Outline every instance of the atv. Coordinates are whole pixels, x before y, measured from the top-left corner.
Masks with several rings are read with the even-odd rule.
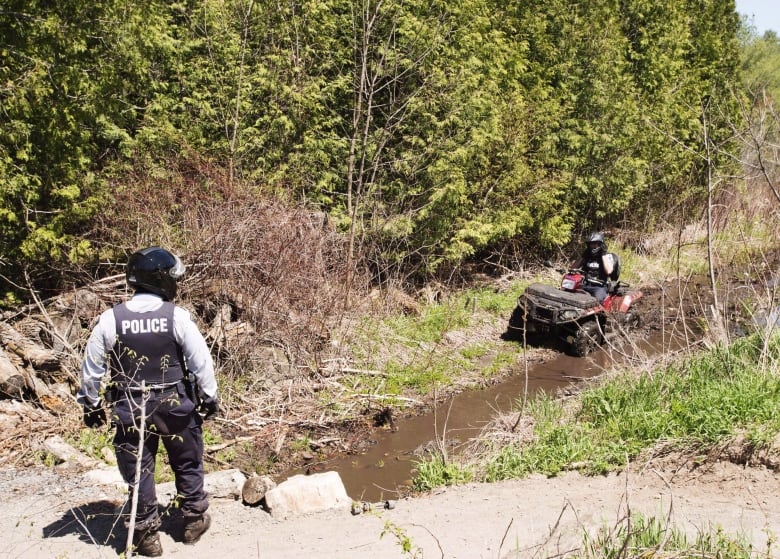
[[[637,327],[641,320],[633,304],[642,297],[642,291],[629,291],[630,284],[619,281],[607,281],[607,296],[601,304],[590,294],[582,289],[585,279],[583,269],[566,270],[556,270],[563,275],[560,287],[539,283],[532,284],[519,296],[516,307],[511,315],[505,337],[516,340],[539,335],[554,336],[563,340],[575,356],[584,357],[597,348],[606,340]],[[617,280],[618,271],[612,278]]]

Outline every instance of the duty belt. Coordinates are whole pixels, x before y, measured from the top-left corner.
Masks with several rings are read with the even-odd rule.
[[[185,379],[183,377],[167,383],[147,384],[143,386],[134,384],[117,384],[116,387],[119,391],[134,393],[153,392],[159,393],[168,391],[176,387],[176,386]]]

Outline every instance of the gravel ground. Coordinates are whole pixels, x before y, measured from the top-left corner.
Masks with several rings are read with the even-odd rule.
[[[380,507],[356,516],[346,508],[276,520],[261,508],[249,507],[236,500],[212,499],[212,529],[194,546],[184,546],[178,539],[179,520],[175,513],[165,517],[162,529],[164,556],[192,559],[239,558],[289,558],[308,557],[348,559],[414,557],[460,559],[562,557],[583,545],[583,534],[614,527],[625,520],[628,512],[666,519],[693,537],[698,533],[722,529],[726,535],[749,540],[761,552],[780,532],[780,500],[777,475],[766,468],[748,468],[721,461],[699,470],[666,462],[666,466],[649,464],[639,471],[588,478],[572,472],[552,479],[539,476],[493,484],[468,484],[398,501],[390,511]],[[125,497],[119,487],[86,481],[83,475],[42,469],[0,471],[0,558],[61,559],[113,558],[122,556],[126,531],[116,519]],[[780,556],[772,551],[764,557]]]

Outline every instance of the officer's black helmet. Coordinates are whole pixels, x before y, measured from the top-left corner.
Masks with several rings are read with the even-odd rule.
[[[168,251],[159,247],[149,247],[133,253],[128,260],[126,271],[127,284],[139,290],[160,295],[165,301],[171,301],[176,296],[178,280],[185,274],[185,266],[179,258]]]

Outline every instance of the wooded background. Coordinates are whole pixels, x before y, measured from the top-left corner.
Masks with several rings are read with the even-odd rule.
[[[267,229],[276,212],[261,212],[253,225],[245,210],[255,204],[303,209],[341,236],[339,261],[350,284],[353,274],[367,274],[369,281],[406,283],[432,277],[453,278],[466,263],[485,262],[497,267],[572,243],[592,228],[649,231],[657,225],[700,218],[713,186],[713,169],[722,177],[735,168],[745,147],[743,135],[756,108],[769,105],[780,74],[777,35],[756,36],[737,16],[733,0],[592,0],[575,3],[563,0],[295,0],[284,3],[248,0],[150,1],[99,0],[59,2],[7,0],[0,9],[0,277],[5,307],[20,303],[32,287],[45,293],[118,272],[130,251],[152,243],[195,257],[218,236],[203,231],[225,230],[234,209],[249,228]]]

